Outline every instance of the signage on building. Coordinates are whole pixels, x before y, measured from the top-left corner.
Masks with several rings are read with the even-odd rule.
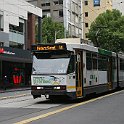
[[[4,48],[0,48],[0,54],[4,54],[15,55],[15,53],[10,51],[5,50]]]
[[[93,1],[94,5],[95,6],[100,6],[100,0],[93,0],[94,2]]]

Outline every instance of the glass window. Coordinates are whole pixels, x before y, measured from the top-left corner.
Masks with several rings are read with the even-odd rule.
[[[45,3],[44,3],[40,5],[43,7],[44,5],[45,7]]]
[[[86,55],[86,66],[87,70],[92,70],[92,54],[89,52],[87,52]]]
[[[55,6],[56,5],[59,4],[59,1],[54,1]]]
[[[59,0],[59,4],[63,4],[63,0]]]
[[[9,41],[9,46],[13,48],[16,48],[23,49],[24,44],[16,43],[18,42]]]
[[[93,59],[93,69],[97,69],[97,67],[98,59],[97,54],[94,54],[92,55]]]
[[[62,17],[63,17],[63,10],[59,10],[59,16]]]
[[[120,59],[120,70],[124,70],[124,60],[122,59]]]
[[[94,0],[94,8],[96,6],[100,6],[100,0]]]
[[[106,71],[107,70],[108,58],[104,56],[100,55],[99,54],[98,61],[98,69],[102,71]]]
[[[2,42],[0,42],[0,46],[4,46],[4,43]]]
[[[71,56],[71,57],[68,68],[67,73],[73,73],[75,69],[75,56]]]
[[[85,27],[88,27],[88,23],[85,23]]]
[[[85,12],[85,17],[88,17],[88,12]]]
[[[33,58],[33,74],[60,74],[67,73],[67,70],[70,58],[66,58],[52,59],[37,59],[35,55]]]
[[[85,5],[88,5],[88,1],[86,0],[84,2]]]
[[[4,24],[3,19],[3,15],[0,15],[0,31],[4,31],[3,30],[4,25],[3,27]]]
[[[113,58],[112,61],[112,69],[117,69],[117,62],[116,58]]]
[[[99,56],[95,53],[87,52],[86,55],[86,66],[87,70],[97,69],[98,67],[98,57],[96,56]]]
[[[19,26],[16,26],[9,24],[9,30],[12,32],[19,33],[23,34],[24,32],[24,23],[19,22]]]
[[[50,3],[46,3],[46,6],[50,6]]]

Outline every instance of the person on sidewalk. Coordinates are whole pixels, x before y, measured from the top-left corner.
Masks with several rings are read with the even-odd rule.
[[[7,76],[5,75],[3,79],[4,90],[6,90],[9,82]]]

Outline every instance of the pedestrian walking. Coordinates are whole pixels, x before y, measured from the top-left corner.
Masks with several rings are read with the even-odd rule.
[[[3,79],[4,90],[6,90],[9,82],[8,83],[8,79],[6,75],[5,75]]]

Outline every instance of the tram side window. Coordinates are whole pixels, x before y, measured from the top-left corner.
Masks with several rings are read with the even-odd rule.
[[[102,71],[106,71],[107,69],[107,57],[99,55],[98,62],[98,70]]]
[[[124,60],[120,59],[120,70],[124,70]]]
[[[117,67],[116,63],[117,64],[116,62],[116,58],[112,58],[112,69],[117,69],[116,65]]]
[[[87,70],[92,70],[92,56],[91,52],[87,52],[86,55],[86,66]]]
[[[71,56],[68,68],[67,72],[68,74],[74,72],[75,68],[75,56]]]
[[[98,59],[97,54],[93,53],[95,54],[92,54],[93,58],[93,69],[97,69],[98,67],[97,68]]]

